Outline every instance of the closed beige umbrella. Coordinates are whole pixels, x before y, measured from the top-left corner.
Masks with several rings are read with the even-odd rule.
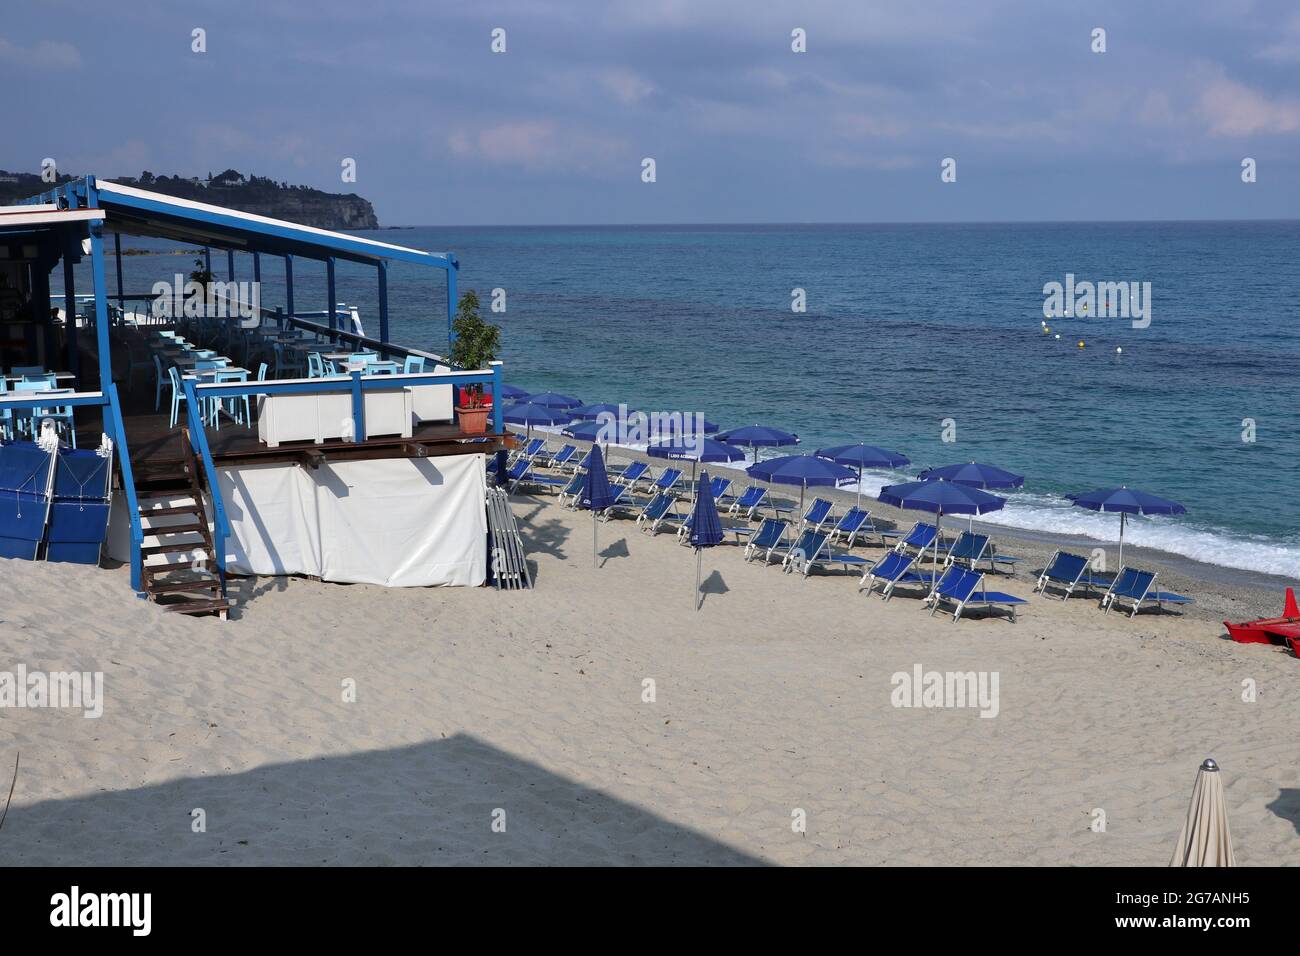
[[[1222,783],[1218,766],[1213,759],[1206,759],[1198,771],[1187,815],[1170,863],[1171,867],[1233,867],[1235,863]]]

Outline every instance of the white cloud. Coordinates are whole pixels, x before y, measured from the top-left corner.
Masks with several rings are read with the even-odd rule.
[[[1208,82],[1201,91],[1197,105],[1197,112],[1208,125],[1208,131],[1211,135],[1235,137],[1263,134],[1277,134],[1292,133],[1300,129],[1300,100],[1281,97],[1273,98],[1222,75]]]
[[[590,134],[578,129],[567,129],[550,120],[527,120],[500,124],[475,130],[458,129],[447,136],[447,145],[453,155],[466,159],[481,159],[497,165],[512,165],[535,169],[578,168],[585,169],[611,161],[622,151],[623,144],[615,139]]]
[[[22,47],[4,37],[0,37],[0,63],[10,63],[23,68],[38,68],[63,70],[78,69],[82,66],[82,59],[78,49],[67,42],[43,40],[30,47]]]

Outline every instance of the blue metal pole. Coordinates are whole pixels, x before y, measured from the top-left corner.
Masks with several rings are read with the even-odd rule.
[[[211,257],[211,251],[210,247],[206,246],[204,248],[205,271],[211,273],[212,268]]]
[[[355,442],[365,442],[365,435],[364,393],[362,388],[361,375],[360,369],[354,369],[351,373],[352,410]]]
[[[253,255],[253,278],[254,282],[260,285],[261,279],[261,272],[260,253],[254,250]]]
[[[293,259],[292,253],[285,255],[286,309],[287,314],[291,318],[295,315],[294,300]]]
[[[381,342],[389,343],[389,322],[387,276],[388,265],[386,260],[380,260],[377,265],[378,275],[379,321],[379,337]]]
[[[120,409],[120,400],[115,384],[110,382],[105,390],[108,400],[108,411],[106,417],[106,431],[110,432],[116,446],[124,491],[127,497],[130,529],[131,587],[141,599],[147,597],[142,588],[142,575],[143,565],[141,552],[143,533],[134,483],[133,470]]]
[[[235,278],[235,262],[233,249],[227,249],[228,281],[233,282]]]
[[[75,290],[75,273],[71,257],[71,251],[69,247],[64,252],[63,262],[64,268],[65,327],[67,338],[69,369],[74,375],[79,387],[80,383],[80,367]]]
[[[326,308],[329,328],[333,331],[337,328],[336,303],[336,284],[335,261],[334,257],[328,257],[326,261],[327,273],[327,304]],[[337,337],[331,334],[331,339],[337,341]]]
[[[119,312],[124,312],[123,284],[122,263],[120,233],[114,232],[114,239],[117,293]]]
[[[90,228],[91,255],[92,261],[92,279],[94,296],[100,384],[100,391],[105,390],[112,380],[110,344],[105,286],[104,260],[102,226],[98,224],[92,224]]]
[[[489,362],[492,374],[492,389],[493,433],[498,435],[502,433],[504,425],[503,419],[504,409],[504,403],[501,397],[501,388],[502,380],[501,371],[502,363],[498,361]],[[499,485],[505,485],[507,481],[507,456],[505,450],[498,450],[495,456],[496,479]]]

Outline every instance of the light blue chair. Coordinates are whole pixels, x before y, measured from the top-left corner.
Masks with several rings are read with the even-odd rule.
[[[416,374],[425,372],[425,362],[424,358],[417,356],[407,356],[404,361],[403,374]]]
[[[186,398],[177,369],[173,366],[167,369],[172,388],[170,412],[170,427],[175,429],[178,419],[180,403],[186,401]]]
[[[158,411],[160,407],[163,382],[165,374],[161,360],[158,355],[154,354],[153,359],[156,373],[155,406],[155,411]]]
[[[29,415],[16,420],[26,421],[26,431],[33,440],[39,435],[39,419],[46,418],[54,419],[56,426],[66,427],[72,447],[76,448],[74,413],[72,406],[49,405],[32,408]],[[54,390],[53,374],[15,383],[13,393],[40,393]]]
[[[307,354],[308,370],[308,377],[313,378],[325,377],[324,361],[319,352],[312,351]]]
[[[220,413],[228,402],[228,412],[237,424],[244,425],[249,423],[251,419],[248,395],[235,398],[221,399],[211,399],[209,423],[219,430],[220,426]],[[213,377],[213,384],[223,384],[247,381],[247,373],[242,370],[217,370]]]

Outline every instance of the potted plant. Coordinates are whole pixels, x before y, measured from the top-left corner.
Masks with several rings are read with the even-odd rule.
[[[500,348],[500,328],[483,320],[479,313],[479,300],[474,290],[467,290],[459,300],[453,326],[454,339],[449,357],[451,363],[461,369],[484,369],[494,360]],[[457,411],[462,433],[472,435],[484,434],[490,407],[485,401],[480,385],[475,384],[461,390]]]

